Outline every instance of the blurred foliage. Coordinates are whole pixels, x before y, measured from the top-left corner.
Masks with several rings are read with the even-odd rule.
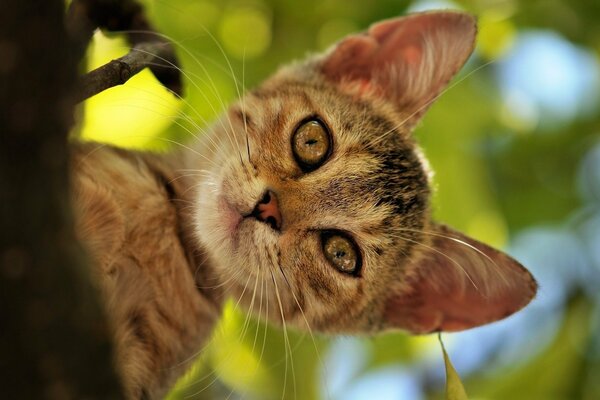
[[[499,247],[519,250],[525,259],[540,260],[539,253],[577,255],[577,262],[566,257],[546,257],[547,263],[528,264],[542,284],[539,299],[517,317],[473,333],[447,336],[448,349],[472,399],[600,399],[600,297],[597,293],[600,259],[600,211],[600,157],[591,157],[600,144],[600,114],[597,102],[590,104],[591,111],[577,113],[567,120],[553,119],[552,111],[529,120],[514,112],[514,103],[507,97],[498,74],[523,32],[550,32],[589,55],[596,63],[600,52],[600,2],[593,0],[466,0],[453,3],[388,0],[373,2],[351,2],[340,0],[146,0],[147,11],[159,30],[176,42],[184,69],[186,96],[178,101],[145,71],[123,87],[111,89],[86,102],[81,135],[90,139],[113,142],[128,147],[164,149],[201,134],[204,127],[247,87],[253,87],[284,63],[323,49],[346,34],[365,28],[375,21],[440,4],[473,12],[480,18],[480,34],[476,53],[464,70],[423,120],[416,133],[436,173],[435,217],[479,239]],[[435,338],[392,334],[346,342],[273,328],[248,318],[230,302],[209,346],[169,399],[242,398],[338,399],[360,398],[358,382],[390,367],[400,367],[405,381],[412,382],[414,398],[441,398],[443,391],[443,361]],[[90,68],[128,51],[119,36],[108,38],[98,33],[90,50]],[[570,240],[553,246],[526,247],[528,234],[559,231]],[[378,393],[388,384],[381,380]],[[461,337],[476,338],[467,344]],[[571,243],[578,245],[572,254]]]

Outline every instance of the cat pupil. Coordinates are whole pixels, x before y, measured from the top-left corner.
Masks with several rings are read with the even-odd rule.
[[[331,152],[331,139],[330,132],[320,120],[316,119],[310,119],[299,126],[294,133],[292,137],[292,149],[294,157],[299,167],[305,172],[310,172],[321,166],[329,156]]]
[[[331,265],[340,271],[352,275],[357,276],[359,272],[361,262],[359,253],[356,245],[354,241],[343,233],[324,232],[322,237],[323,243],[323,250],[325,257]]]

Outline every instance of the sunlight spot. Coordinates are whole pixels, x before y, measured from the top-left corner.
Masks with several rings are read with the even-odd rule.
[[[518,133],[526,133],[531,132],[538,127],[540,116],[539,106],[528,96],[517,90],[511,90],[506,92],[503,98],[499,113],[500,121],[509,128]],[[520,111],[517,113],[513,112],[516,108]]]
[[[343,395],[334,399],[353,400],[371,399],[384,400],[389,400],[406,399],[417,400],[424,399],[420,383],[416,375],[401,367],[396,366],[394,367],[388,367],[373,371],[357,378],[349,385]]]
[[[525,120],[529,119],[528,110],[523,114],[522,103],[512,104],[509,100],[515,92],[525,97],[539,108],[542,114],[539,124],[549,128],[573,118],[595,111],[598,104],[600,83],[600,66],[597,59],[588,51],[574,45],[555,32],[549,31],[528,31],[518,35],[515,45],[506,58],[498,63],[498,79],[507,104],[513,114],[520,116]]]
[[[539,284],[540,288],[534,303],[541,304],[548,308],[560,309],[566,300],[571,290],[577,285],[579,280],[584,276],[587,262],[585,249],[575,235],[564,228],[536,227],[522,232],[516,237],[511,247],[511,253],[532,272]]]
[[[324,397],[328,398],[331,396],[335,397],[344,391],[344,390],[363,369],[366,365],[368,354],[364,344],[360,339],[348,337],[341,337],[334,340],[331,344],[325,359],[325,364],[323,370],[321,387]]]
[[[263,54],[270,47],[272,37],[271,22],[270,18],[262,7],[243,6],[232,10],[223,17],[219,29],[220,38],[227,52],[240,60],[245,59],[247,60],[255,58]]]
[[[238,392],[251,394],[260,397],[271,395],[271,390],[275,387],[273,379],[268,370],[259,360],[257,355],[242,339],[244,317],[241,312],[236,310],[233,301],[228,301],[224,308],[223,316],[215,329],[208,349],[211,359],[211,364],[221,380]]]

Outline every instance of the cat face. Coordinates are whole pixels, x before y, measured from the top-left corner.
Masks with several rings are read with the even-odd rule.
[[[367,332],[396,327],[417,333],[441,330],[459,330],[497,320],[523,307],[535,293],[535,281],[523,267],[507,256],[430,220],[429,213],[429,170],[411,135],[411,128],[471,53],[475,34],[474,20],[466,14],[445,12],[419,14],[374,25],[364,34],[348,37],[325,54],[285,68],[234,105],[197,146],[210,156],[205,160],[193,158],[192,167],[206,169],[206,176],[197,186],[194,223],[197,236],[216,266],[219,277],[228,294],[264,319],[329,332]]]

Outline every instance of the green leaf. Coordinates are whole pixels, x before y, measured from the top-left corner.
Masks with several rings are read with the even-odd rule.
[[[438,334],[438,338],[442,349],[444,360],[446,372],[446,400],[468,400],[466,392],[458,374],[454,368],[448,356],[441,338],[441,334]]]

